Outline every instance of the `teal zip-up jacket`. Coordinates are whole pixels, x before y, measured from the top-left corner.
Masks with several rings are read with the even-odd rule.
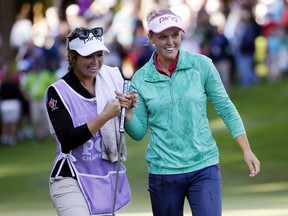
[[[139,96],[138,108],[133,109],[133,118],[125,124],[125,130],[132,139],[137,140],[141,140],[145,135],[149,127],[150,135],[148,147],[146,153],[146,158],[149,173],[158,174],[177,174],[191,172],[197,170],[219,163],[219,154],[217,146],[210,129],[207,114],[207,101],[210,100],[218,114],[223,120],[231,134],[235,138],[241,134],[245,134],[245,130],[242,121],[236,108],[227,94],[222,83],[218,72],[209,58],[202,55],[189,53],[180,49],[179,57],[176,69],[171,78],[160,73],[156,69],[153,60],[153,54],[149,61],[140,69],[135,73],[131,81],[131,89],[137,89]]]

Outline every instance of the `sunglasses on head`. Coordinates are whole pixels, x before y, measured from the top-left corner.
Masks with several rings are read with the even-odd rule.
[[[97,28],[89,29],[80,29],[76,30],[76,33],[79,38],[79,39],[84,40],[88,38],[91,32],[96,38],[102,37],[100,36],[103,36],[103,28],[101,27],[95,27]]]

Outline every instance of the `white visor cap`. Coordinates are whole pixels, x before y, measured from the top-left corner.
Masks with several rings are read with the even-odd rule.
[[[178,28],[182,31],[185,32],[183,29],[182,19],[178,16],[171,14],[164,14],[157,16],[151,20],[148,24],[148,29],[149,33],[151,31],[155,33],[159,33],[173,27],[177,27]]]
[[[88,37],[84,39],[81,39],[78,37],[72,40],[67,44],[69,44],[69,48],[70,50],[74,50],[82,56],[87,56],[95,52],[103,50],[104,51],[110,52],[106,46],[104,44],[104,40],[103,36],[99,37],[95,37],[91,32]]]

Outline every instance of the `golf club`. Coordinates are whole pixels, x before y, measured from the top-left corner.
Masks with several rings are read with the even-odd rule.
[[[118,158],[116,172],[116,179],[114,191],[114,196],[113,205],[112,216],[115,216],[115,212],[117,196],[118,184],[119,173],[121,164],[121,152],[123,139],[125,135],[124,132],[125,132],[124,123],[125,125],[126,108],[122,108],[121,110],[120,121],[119,131],[120,133],[120,139],[118,149]],[[124,77],[123,90],[123,94],[126,95],[128,94],[130,85],[130,80],[133,74],[133,70],[131,62],[127,61],[124,61],[123,64],[122,68],[123,68],[122,76]]]

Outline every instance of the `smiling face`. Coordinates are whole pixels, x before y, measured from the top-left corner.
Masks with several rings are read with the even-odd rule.
[[[158,57],[166,61],[173,61],[176,57],[178,53],[181,43],[181,37],[182,31],[178,28],[170,28],[162,32],[158,33],[156,33],[150,32],[148,36],[151,44],[154,44],[158,54]]]
[[[104,58],[104,51],[97,51],[97,52],[90,54],[92,55],[84,56],[78,55],[76,60],[74,70],[78,78],[82,77],[85,78],[93,78],[96,76],[100,69],[103,64]]]

